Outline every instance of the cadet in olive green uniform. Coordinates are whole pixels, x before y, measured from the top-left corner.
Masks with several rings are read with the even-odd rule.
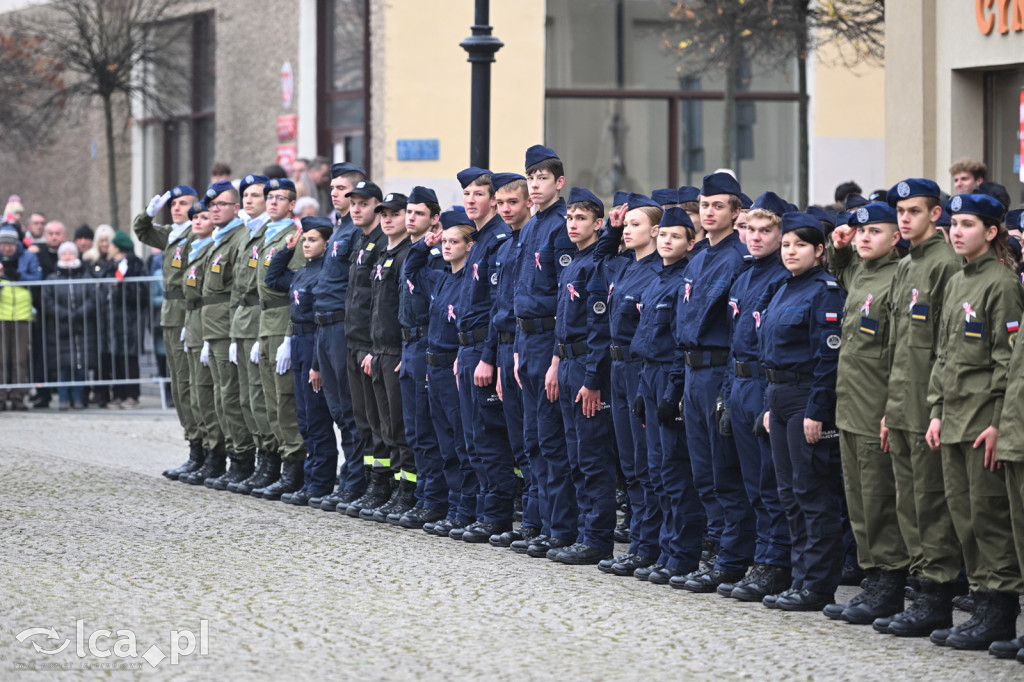
[[[193,472],[202,465],[204,458],[202,438],[195,418],[192,413],[189,385],[189,367],[181,333],[185,319],[185,308],[183,287],[185,255],[192,237],[188,212],[197,197],[197,191],[188,185],[179,185],[161,195],[154,196],[145,212],[139,214],[134,220],[133,229],[142,244],[163,250],[162,271],[164,292],[160,323],[162,327],[170,377],[172,399],[186,439],[190,445],[189,460],[182,466],[164,471],[163,475],[175,481],[181,474]],[[169,201],[172,220],[172,225],[155,225],[153,219]]]
[[[234,266],[238,251],[248,241],[249,233],[238,214],[238,193],[229,181],[220,181],[210,186],[205,195],[205,202],[215,225],[208,269],[203,282],[203,339],[209,353],[209,364],[214,380],[214,405],[226,438],[228,455],[231,461],[230,469],[220,476],[204,481],[207,487],[225,491],[228,483],[242,482],[254,471],[255,443],[252,433],[246,425],[240,405],[238,371],[231,359],[231,340],[230,331],[233,313],[232,302]]]
[[[960,572],[961,558],[960,548],[946,502],[941,461],[925,444],[924,434],[928,426],[928,380],[936,355],[938,340],[937,328],[943,306],[946,282],[961,269],[960,261],[935,227],[942,213],[938,184],[928,179],[909,178],[893,186],[886,195],[888,203],[896,208],[901,235],[911,243],[910,254],[899,262],[891,287],[889,356],[891,367],[882,433],[882,447],[889,450],[895,475],[899,527],[910,557],[910,574],[918,580],[915,602],[890,623],[881,618],[874,626],[877,630],[903,636],[928,636],[933,629],[951,626],[953,585]]]
[[[265,209],[263,189],[268,179],[264,176],[249,174],[240,183],[244,211],[250,216],[246,223],[248,238],[238,251],[234,265],[231,335],[235,348],[233,359],[238,371],[240,402],[243,418],[255,441],[257,448],[257,465],[252,475],[243,481],[228,484],[228,491],[249,495],[253,489],[267,486],[275,480],[268,472],[270,463],[268,453],[277,449],[267,411],[261,375],[258,366],[250,361],[253,348],[258,342],[260,314],[257,280],[258,254],[270,218]]]
[[[869,573],[865,589],[846,603],[826,606],[825,615],[863,625],[902,611],[909,558],[897,521],[895,481],[890,457],[881,447],[879,433],[889,376],[888,344],[889,340],[888,311],[890,288],[899,260],[894,248],[899,239],[896,211],[886,203],[874,202],[858,208],[849,218],[848,226],[836,226],[828,252],[830,270],[847,293],[843,319],[843,343],[838,357],[836,422],[839,429],[843,473],[849,519],[857,546],[858,564]]]
[[[265,185],[264,192],[271,221],[266,227],[264,239],[260,245],[257,269],[257,281],[261,312],[260,317],[258,361],[270,423],[279,446],[278,455],[281,466],[281,477],[274,483],[266,487],[253,489],[251,495],[276,500],[284,493],[298,491],[303,485],[303,467],[306,455],[303,439],[298,427],[293,378],[289,367],[280,366],[279,362],[289,346],[283,343],[290,324],[290,316],[288,292],[273,289],[266,283],[266,273],[275,254],[285,248],[287,237],[298,232],[292,215],[296,195],[294,183],[289,180],[274,178]],[[296,249],[288,266],[288,270],[297,271],[305,265],[302,249]],[[276,464],[272,459],[270,466],[272,471]]]
[[[932,642],[960,649],[985,649],[996,640],[1013,640],[1019,604],[1018,597],[1024,587],[1014,547],[1009,504],[1003,469],[995,464],[995,453],[1012,351],[1010,337],[1017,333],[1024,304],[1024,289],[1012,269],[1007,243],[1008,234],[1002,224],[1003,204],[986,194],[964,194],[953,197],[947,207],[952,217],[950,240],[956,253],[966,261],[962,271],[949,279],[940,330],[942,344],[931,374],[929,397],[931,420],[925,439],[933,450],[941,449],[947,503],[962,547],[967,576],[974,593],[974,616],[967,623],[931,633]]]
[[[213,243],[212,233],[214,228],[209,212],[204,204],[197,202],[189,212],[192,223],[193,237],[185,257],[185,272],[183,280],[186,313],[184,327],[185,334],[184,343],[188,357],[190,370],[190,395],[193,414],[197,420],[206,450],[204,465],[189,474],[179,476],[178,480],[195,485],[202,484],[208,478],[219,476],[224,472],[226,451],[224,434],[214,408],[214,386],[212,372],[204,361],[203,344],[203,303],[202,296],[203,282],[208,269]]]

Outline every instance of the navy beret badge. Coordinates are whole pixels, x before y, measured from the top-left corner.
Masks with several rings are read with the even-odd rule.
[[[959,211],[962,207],[962,198],[959,196],[955,196],[951,201],[950,206],[952,211],[955,212]]]
[[[869,219],[869,213],[867,209],[862,207],[857,210],[856,216],[858,223],[866,224]]]
[[[205,195],[208,199],[212,199],[216,197],[217,195],[216,191],[211,188],[212,189],[208,189]]]
[[[902,181],[897,184],[897,193],[899,197],[904,198],[908,197],[910,193],[910,188],[907,182]]]
[[[177,188],[175,188],[172,192],[172,197],[176,198],[181,196],[183,194],[182,193],[181,189]]]
[[[246,176],[245,180],[246,184],[252,184],[255,180],[254,176],[250,174]]]
[[[279,188],[280,186],[280,182],[276,179],[271,179],[269,183],[269,187],[273,189]]]

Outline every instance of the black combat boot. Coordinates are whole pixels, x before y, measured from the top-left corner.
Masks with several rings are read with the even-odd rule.
[[[872,623],[879,618],[891,617],[904,610],[904,591],[907,575],[906,571],[889,571],[881,570],[872,590],[860,604],[846,606],[841,615],[842,619],[852,624],[859,624],[864,625]]]
[[[230,460],[230,469],[222,476],[214,480],[212,488],[218,490],[227,490],[229,485],[239,483],[245,480],[253,474],[255,466],[255,451],[249,451],[249,452],[238,454]]]
[[[266,470],[263,476],[251,483],[252,487],[249,494],[255,497],[261,497],[266,488],[278,481],[281,475],[281,468],[282,464],[279,452],[273,451],[267,454],[268,461]]]
[[[399,482],[400,496],[393,507],[386,516],[386,522],[392,525],[400,526],[401,518],[416,507],[416,498],[415,493],[416,483],[408,480],[403,480]],[[375,515],[374,520],[379,520]]]
[[[952,634],[973,629],[984,620],[985,612],[987,608],[986,592],[971,592],[973,605],[972,617],[963,623],[951,627],[934,630],[929,636],[930,641],[935,644],[941,646],[946,646],[948,639]]]
[[[370,483],[365,493],[346,507],[343,512],[351,517],[358,518],[364,509],[375,509],[389,500],[392,493],[393,475],[375,472],[371,476]],[[340,504],[338,510],[342,512]]]
[[[390,497],[383,503],[375,507],[364,507],[360,512],[359,517],[364,520],[379,520],[383,524],[386,520],[386,516],[397,503],[402,494],[402,489],[399,481],[395,480],[392,484]]]
[[[225,465],[226,454],[222,447],[206,451],[204,463],[200,468],[187,475],[179,476],[179,480],[192,485],[202,485],[207,478],[219,476],[223,473]]]
[[[850,607],[855,606],[860,604],[869,598],[873,592],[880,578],[881,571],[877,569],[869,569],[866,574],[862,588],[862,591],[846,602],[829,604],[825,606],[823,612],[826,617],[835,620],[841,619],[844,610]]]
[[[282,467],[280,477],[276,482],[263,489],[262,498],[266,500],[279,500],[284,493],[292,493],[302,489],[304,481],[304,467],[305,459],[302,455],[282,462]]]
[[[760,573],[754,576],[752,571],[745,583],[743,581],[735,586],[729,597],[742,601],[753,602],[762,602],[767,595],[777,595],[790,587],[792,579],[790,567],[786,567],[767,565],[762,565]]]
[[[256,452],[254,468],[251,474],[241,481],[233,482],[228,484],[227,490],[231,492],[248,495],[254,487],[250,485],[266,473],[269,462],[267,453],[262,450],[257,450]]]
[[[980,595],[984,595],[985,608],[979,622],[972,628],[953,629],[945,641],[944,645],[963,650],[978,650],[987,649],[996,641],[1013,640],[1016,636],[1016,620],[1020,612],[1018,595],[1014,593],[987,591],[976,594],[976,604]]]
[[[189,459],[183,464],[175,468],[166,470],[162,472],[164,476],[172,480],[178,480],[181,475],[188,474],[199,469],[202,465],[205,459],[205,454],[201,440],[195,440],[190,442],[189,455]]]
[[[875,624],[875,630],[903,637],[922,637],[930,635],[934,631],[952,628],[953,624],[952,610],[953,583],[938,583],[932,580],[921,578],[915,590],[915,599],[906,610],[892,618],[883,631],[881,621]]]

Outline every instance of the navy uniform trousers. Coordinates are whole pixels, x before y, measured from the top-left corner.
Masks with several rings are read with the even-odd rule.
[[[611,408],[615,437],[618,448],[619,463],[623,476],[631,510],[629,553],[652,558],[659,554],[656,536],[642,530],[645,516],[645,491],[651,488],[646,437],[644,426],[632,411],[632,403],[638,393],[643,363],[638,359],[613,361],[611,367]],[[656,513],[660,515],[660,507]]]
[[[448,505],[448,491],[443,472],[443,461],[433,423],[427,385],[427,369],[426,358],[427,340],[425,336],[415,340],[403,342],[400,378],[404,426],[407,444],[413,451],[417,478],[416,495],[418,506],[442,513],[446,512]]]
[[[363,458],[365,446],[357,428],[353,408],[347,369],[348,349],[343,320],[324,325],[318,325],[316,332],[316,345],[324,395],[331,415],[340,432],[342,449],[344,457],[337,479],[338,490],[350,490],[360,495],[366,490]]]
[[[448,519],[460,521],[467,524],[476,520],[477,497],[479,490],[476,474],[471,465],[466,451],[459,405],[459,397],[452,365],[428,365],[428,385],[429,403],[437,440],[443,461],[443,471],[448,490]]]
[[[338,460],[338,452],[333,420],[323,390],[315,393],[309,381],[309,375],[315,351],[315,333],[299,333],[292,334],[291,351],[297,421],[307,452],[304,468],[305,487],[315,496],[327,495],[334,489]]]
[[[530,459],[535,459],[538,453],[538,444],[535,433],[531,440],[527,442],[523,426],[523,405],[522,390],[515,378],[514,355],[514,345],[510,343],[499,343],[497,355],[497,366],[499,370],[502,390],[502,406],[514,460],[523,484],[522,497],[522,526],[528,528],[541,529],[538,496],[538,486],[530,464]],[[532,455],[527,454],[528,448]]]

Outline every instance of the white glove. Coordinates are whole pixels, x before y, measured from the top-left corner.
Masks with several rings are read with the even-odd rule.
[[[184,326],[181,330],[180,337],[180,341],[184,343],[186,336],[186,329]]]
[[[233,364],[237,366],[237,342],[232,342],[229,346],[229,361]]]
[[[200,353],[200,362],[205,366],[209,367],[209,353],[210,349],[209,342],[208,341],[204,342],[204,343]]]
[[[291,367],[291,351],[290,349],[291,337],[286,336],[276,352],[276,361],[277,363],[276,370],[279,375],[285,374]]]
[[[250,356],[250,361],[253,365],[258,364],[258,360],[260,345],[260,343],[257,339],[254,343],[251,349]]]
[[[187,354],[189,351],[189,349],[186,343],[183,343],[183,351]]]
[[[171,195],[170,190],[161,195],[155,195],[151,200],[146,210],[147,215],[150,217],[154,217],[165,205],[170,199]]]

